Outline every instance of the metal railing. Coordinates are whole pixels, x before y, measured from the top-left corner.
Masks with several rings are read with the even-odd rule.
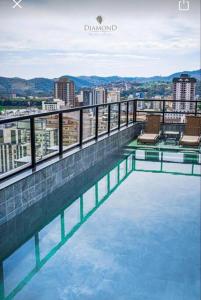
[[[85,143],[93,140],[96,141],[101,136],[110,134],[111,132],[133,124],[136,122],[145,120],[147,114],[160,114],[162,123],[166,123],[166,116],[172,114],[180,116],[183,115],[201,115],[201,101],[179,101],[151,99],[132,99],[132,100],[81,107],[49,112],[42,112],[42,113],[25,116],[13,117],[0,120],[0,146],[6,144],[3,140],[1,129],[5,128],[21,121],[27,121],[28,126],[30,149],[30,161],[20,167],[16,167],[3,173],[0,169],[0,181],[27,168],[34,170],[37,164],[55,156],[60,156],[64,153],[76,147],[81,147]],[[41,160],[37,159],[37,154],[36,135],[37,131],[36,126],[36,121],[45,118],[54,117],[54,115],[57,119],[55,127],[57,131],[57,136],[58,140],[55,151],[49,155],[41,155]],[[73,114],[73,113],[78,114],[76,121],[77,130],[76,143],[69,143],[69,146],[64,145],[64,122],[66,115]],[[84,136],[86,127],[85,123],[89,120],[89,114],[92,114],[91,120],[92,124],[88,126],[91,133],[88,137]],[[101,120],[100,116],[101,109],[104,109],[104,113]],[[1,156],[4,150],[0,149],[0,165],[1,163]],[[104,130],[100,131],[100,126],[102,125]],[[177,109],[179,104],[181,106],[181,110]],[[187,108],[184,106],[190,104]],[[141,119],[140,116],[144,116]]]

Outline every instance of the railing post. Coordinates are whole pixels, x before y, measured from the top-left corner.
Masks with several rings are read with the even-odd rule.
[[[64,241],[65,235],[65,228],[64,215],[64,211],[62,211],[60,215],[60,219],[61,229],[61,241]]]
[[[110,133],[111,125],[111,104],[109,104],[108,107],[108,135]]]
[[[80,128],[79,133],[80,131],[80,136],[79,145],[82,146],[83,134],[83,109],[80,109]]]
[[[195,105],[195,116],[197,116],[197,106],[198,102],[196,100]]]
[[[118,105],[118,129],[120,129],[121,123],[121,102],[119,102]]]
[[[133,105],[133,123],[135,123],[137,118],[137,100],[134,100]]]
[[[162,122],[164,125],[165,121],[165,102],[167,101],[163,100],[163,109]]]
[[[39,234],[37,231],[35,234],[35,256],[36,268],[39,269],[40,267],[40,251],[39,238]]]
[[[95,197],[96,207],[98,204],[98,195],[99,197],[98,188],[98,183],[96,183],[95,186]]]
[[[96,110],[95,125],[95,138],[97,141],[98,137],[98,126],[99,128],[98,119],[98,108],[100,107],[96,106]]]
[[[127,101],[126,114],[126,124],[128,127],[129,119],[129,103],[131,102]]]
[[[80,222],[82,222],[84,217],[83,201],[83,193],[80,197]]]
[[[59,114],[59,155],[62,155],[63,151],[63,115],[61,111]]]
[[[31,165],[32,169],[35,169],[36,165],[36,154],[35,139],[35,127],[34,116],[31,116],[30,119],[30,131],[31,147]]]

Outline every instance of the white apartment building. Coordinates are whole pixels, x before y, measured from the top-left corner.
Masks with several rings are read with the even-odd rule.
[[[194,113],[195,111],[195,103],[192,102],[196,100],[195,95],[196,80],[195,78],[191,78],[188,74],[180,74],[182,75],[178,78],[173,78],[173,96],[172,109],[173,113],[167,114],[166,114],[165,118],[167,122],[172,120],[174,122],[185,122],[185,114],[179,114],[173,112],[183,112]],[[187,102],[181,102],[183,101],[189,101]]]
[[[194,112],[195,104],[196,103],[191,103],[191,101],[195,101],[195,92],[196,80],[195,78],[191,78],[188,74],[181,74],[180,78],[174,78],[173,81],[173,110],[178,111],[190,112]],[[180,101],[188,101],[190,102],[183,103]]]
[[[53,99],[53,101],[43,101],[42,104],[42,110],[46,111],[50,111],[59,110],[65,107],[65,102],[63,100],[57,99]]]
[[[31,156],[30,133],[30,126],[29,121],[21,121],[16,124],[9,127],[0,127],[0,173],[4,173],[23,165],[31,162]],[[51,154],[53,151],[53,147],[58,147],[58,128],[52,128],[48,124],[46,119],[41,118],[35,120],[35,135],[36,155],[36,159],[38,160],[47,155]]]
[[[26,160],[29,162],[31,161],[30,156],[30,148],[29,137],[28,137],[26,128],[22,129],[23,128],[13,128],[12,126],[6,128],[4,127],[0,128],[0,173],[3,173],[11,171],[13,169],[18,167],[18,163],[17,160],[18,160],[25,157],[29,157],[30,158]]]
[[[105,89],[102,87],[98,87],[94,89],[93,90],[93,95],[92,97],[93,101],[93,105],[100,104],[108,103],[107,102],[107,93],[106,89]]]
[[[114,90],[108,90],[107,93],[107,103],[118,102],[120,101],[120,90],[116,89],[112,89]]]
[[[28,144],[4,144],[0,144],[0,174],[3,173],[11,171],[11,170],[16,168],[19,166],[18,161],[18,160],[26,157],[26,161],[30,163],[31,162],[30,151],[30,145]],[[28,154],[29,152],[29,156]]]
[[[78,101],[80,104],[81,102],[83,106],[87,106],[92,105],[94,104],[93,97],[94,94],[92,90],[90,89],[85,89],[87,88],[81,90],[79,95],[78,96]]]

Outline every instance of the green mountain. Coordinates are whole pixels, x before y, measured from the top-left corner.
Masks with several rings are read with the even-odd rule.
[[[39,78],[35,78],[28,80],[16,77],[12,78],[0,77],[0,96],[13,93],[22,96],[34,95],[41,96],[50,96],[53,94],[54,80],[56,79]],[[174,77],[178,77],[182,73],[188,73],[191,77],[195,77],[196,79],[200,80],[201,76],[201,70],[197,70],[193,71],[185,71],[172,74],[168,76],[139,77],[126,77],[112,76],[108,77],[92,76],[82,76],[76,77],[68,75],[62,77],[67,77],[74,81],[77,90],[84,87],[91,87],[103,85],[106,85],[110,83],[123,82],[139,83],[160,82],[162,81],[167,82],[171,82]]]

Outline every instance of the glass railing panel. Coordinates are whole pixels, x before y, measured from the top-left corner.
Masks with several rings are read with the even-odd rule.
[[[67,149],[72,146],[79,144],[79,138],[80,134],[79,132],[80,112],[78,111],[74,111],[76,112],[64,113],[63,114],[63,148],[64,150]]]
[[[118,104],[111,104],[111,108],[110,119],[110,126],[111,130],[114,129],[118,128]]]
[[[132,123],[133,122],[134,110],[134,102],[128,102],[129,107],[128,108],[128,123]]]
[[[31,165],[31,144],[30,139],[31,141],[30,135],[31,137],[30,130],[30,120],[25,120],[16,122],[8,123],[0,125],[0,178],[10,173]]]
[[[156,99],[148,100],[139,100],[138,98],[137,103],[137,111],[141,111],[154,112],[162,112],[163,108],[163,100],[154,100]]]
[[[166,101],[165,103],[165,107],[164,122],[167,123],[171,124],[180,123],[185,123],[186,115],[195,115],[195,104],[194,102],[186,101],[188,102],[174,101]]]
[[[141,122],[146,121],[146,119],[147,113],[145,112],[137,112],[136,115],[136,121]]]
[[[197,113],[200,114],[201,114],[201,101],[197,101]]]
[[[108,106],[106,105],[102,106],[99,106],[98,109],[98,133],[99,135],[104,133],[108,132]]]
[[[186,118],[187,114],[189,117],[190,115],[194,116],[194,112],[193,114],[191,113],[179,113],[173,112],[171,113],[165,113],[164,116],[164,122],[169,124],[173,124],[184,123],[186,122]]]
[[[165,104],[165,112],[169,112],[172,113],[175,109],[173,108],[175,108],[172,99],[171,101],[167,101],[166,99]]]
[[[120,117],[121,126],[126,125],[127,121],[127,103],[121,103],[121,119]]]
[[[60,115],[57,114],[53,115],[49,115],[44,117],[36,118],[34,119],[35,125],[35,139],[36,157],[36,161],[39,161],[51,156],[59,152],[59,116]]]
[[[144,121],[142,122],[146,121],[147,115],[160,115],[161,117],[161,123],[163,119],[162,117],[162,113],[150,112],[137,112],[136,116],[136,120],[139,121]]]
[[[158,100],[152,99],[154,100],[137,100],[137,109],[136,120],[139,121],[145,121],[146,119],[147,114],[157,114],[161,113],[161,117],[162,116],[163,108],[163,100]],[[162,117],[161,120],[162,122]]]
[[[83,109],[83,140],[87,140],[95,137],[95,126],[96,116],[96,112],[95,108],[91,108],[89,109]]]
[[[196,103],[193,101],[181,101],[178,100],[174,101],[166,101],[165,107],[165,111],[176,112],[190,113],[195,114]]]

